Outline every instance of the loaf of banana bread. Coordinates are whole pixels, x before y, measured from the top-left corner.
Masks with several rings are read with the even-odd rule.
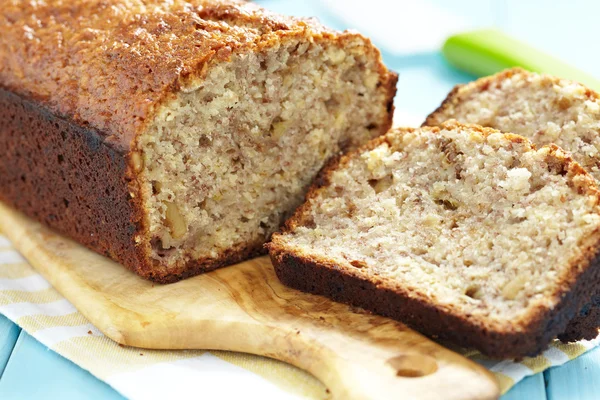
[[[50,0],[42,2],[3,1],[0,16],[0,142],[3,152],[0,163],[0,199],[54,229],[119,262],[145,278],[168,283],[260,254],[264,243],[292,210],[301,203],[309,184],[328,158],[386,132],[391,123],[396,75],[386,69],[376,48],[365,37],[353,32],[334,32],[311,20],[278,16],[246,1],[222,0],[161,1],[157,0]]]
[[[357,151],[351,152],[326,168],[307,196],[307,200],[268,245],[278,278],[289,286],[349,303],[404,322],[426,334],[479,350],[489,356],[507,358],[534,355],[543,350],[565,327],[593,292],[600,277],[600,264],[596,258],[600,244],[600,194],[592,177],[555,144],[536,150],[526,138],[479,126],[448,123],[441,126],[393,130]]]
[[[600,183],[600,95],[592,90],[579,83],[545,74],[532,73],[520,68],[513,68],[492,76],[482,78],[468,84],[457,86],[448,96],[439,108],[428,117],[424,125],[438,125],[449,119],[455,119],[464,123],[473,123],[525,136],[538,146],[554,143],[571,153],[573,158],[583,166],[596,180]],[[558,337],[564,341],[571,341],[596,338],[600,325],[600,280],[597,291]]]

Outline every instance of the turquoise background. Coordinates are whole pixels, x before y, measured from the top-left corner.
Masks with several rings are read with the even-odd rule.
[[[563,1],[485,1],[457,0],[453,1],[431,1],[443,7],[449,7],[454,13],[477,21],[479,25],[493,25],[592,74],[600,75],[600,54],[595,32],[600,16],[600,2],[579,0]],[[0,314],[0,399],[122,399],[117,392],[85,371],[45,347]],[[400,77],[396,107],[407,114],[423,115],[436,108],[454,84],[470,81],[473,77],[454,70],[446,64],[439,52],[402,55],[393,54],[383,49],[383,55],[387,65],[400,72]],[[505,400],[583,399],[588,400],[600,398],[600,349],[596,349],[569,363],[523,380],[501,399]],[[264,0],[258,2],[275,11],[302,16],[317,16],[327,25],[341,29],[348,28],[345,23],[329,13],[317,0]],[[258,397],[261,393],[247,393],[250,398]],[[398,16],[399,23],[408,16]]]

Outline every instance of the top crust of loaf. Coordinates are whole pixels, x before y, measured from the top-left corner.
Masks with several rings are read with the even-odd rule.
[[[430,335],[452,340],[459,345],[475,347],[488,355],[502,357],[519,357],[540,353],[557,334],[561,333],[568,322],[590,296],[600,275],[600,270],[596,256],[599,248],[598,231],[584,240],[581,255],[571,262],[566,274],[562,275],[549,298],[531,307],[508,324],[492,319],[483,319],[464,315],[451,304],[438,305],[429,303],[426,295],[418,290],[409,289],[386,277],[376,276],[366,279],[362,268],[349,268],[323,256],[304,251],[288,242],[286,236],[292,234],[300,227],[312,226],[311,211],[322,192],[326,191],[331,184],[334,173],[345,168],[352,160],[386,143],[391,149],[400,136],[416,131],[413,129],[397,129],[340,158],[324,169],[307,196],[307,201],[288,221],[283,232],[275,235],[268,247],[278,275],[283,282],[291,286],[351,303],[400,320]],[[537,150],[544,153],[553,170],[566,177],[569,185],[578,195],[588,196],[596,213],[600,213],[600,194],[592,178],[560,148],[553,144]],[[419,129],[437,133],[441,130],[463,129],[478,133],[485,138],[499,132],[493,129],[461,124],[450,120],[439,127],[424,127]],[[503,140],[522,145],[528,151],[536,151],[530,141],[518,135],[505,134]]]
[[[352,32],[339,33],[329,30],[313,20],[280,16],[269,12],[249,2],[238,0],[145,1],[137,0],[107,0],[26,2],[11,0],[3,2],[0,23],[0,85],[26,98],[38,101],[57,114],[66,116],[79,124],[97,129],[104,135],[106,142],[117,148],[129,149],[133,140],[152,118],[160,106],[178,91],[197,88],[211,63],[228,60],[233,53],[257,51],[295,37],[304,37],[308,40],[327,40],[343,42],[361,36]],[[372,45],[368,49],[380,59],[379,53]],[[381,64],[382,75],[388,74],[386,68]]]

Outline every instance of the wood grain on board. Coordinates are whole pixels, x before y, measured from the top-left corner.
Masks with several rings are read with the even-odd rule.
[[[0,220],[5,234],[37,270],[107,336],[124,345],[155,349],[215,349],[252,353],[285,361],[311,372],[329,388],[335,398],[352,399],[414,398],[431,399],[496,399],[499,393],[495,378],[481,366],[439,345],[401,324],[324,298],[289,289],[279,282],[267,257],[258,258],[169,285],[160,285],[141,279],[120,265],[57,234],[0,203]]]

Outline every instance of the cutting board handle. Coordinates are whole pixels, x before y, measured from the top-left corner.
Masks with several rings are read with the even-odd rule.
[[[341,399],[385,399],[389,398],[448,399],[493,399],[499,396],[497,384],[494,377],[481,366],[441,346],[397,322],[340,304],[323,297],[300,292],[283,286],[276,277],[271,262],[265,257],[244,263],[242,270],[225,269],[209,274],[225,288],[250,319],[251,323],[243,323],[239,328],[244,334],[244,340],[233,339],[229,344],[222,340],[231,330],[231,325],[225,328],[221,337],[207,345],[262,355],[288,362],[310,372],[323,382],[335,397]],[[233,278],[241,272],[244,276],[242,282]]]

